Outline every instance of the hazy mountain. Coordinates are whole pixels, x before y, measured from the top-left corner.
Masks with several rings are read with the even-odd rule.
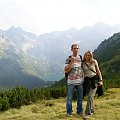
[[[118,78],[120,77],[119,73],[120,75],[120,33],[117,33],[115,34],[108,39],[103,41],[94,52],[94,54],[95,58],[99,61],[100,65],[101,68],[104,76],[108,78],[112,77],[113,78]]]
[[[2,37],[2,39],[0,36],[0,88],[8,88],[20,85],[25,86],[29,88],[33,88],[42,87],[46,85],[47,85],[46,82],[41,79],[42,78],[44,73],[49,71],[43,71],[45,70],[41,69],[45,63],[45,61],[43,62],[39,60],[33,59],[35,58],[30,57],[27,55],[21,50],[17,48],[15,47],[17,46],[12,45],[9,41]]]
[[[54,32],[45,34],[39,36],[39,40],[41,44],[39,44],[35,47],[31,49],[31,48],[27,50],[27,52],[33,55],[36,55],[36,57],[44,58],[44,60],[47,60],[50,65],[54,66],[54,69],[59,72],[57,73],[55,73],[54,76],[59,74],[60,76],[61,71],[63,71],[64,62],[67,56],[71,54],[70,48],[71,44],[76,43],[76,42],[80,44],[80,48],[81,48],[80,54],[84,55],[83,54],[87,49],[94,50],[103,40],[108,38],[113,34],[116,32],[120,31],[120,26],[116,26],[112,27],[106,24],[102,23],[97,23],[92,27],[86,27],[79,30],[72,28],[68,30],[59,32],[59,31]],[[63,75],[65,74],[61,74],[61,76]],[[39,52],[40,51],[42,52]],[[40,53],[42,54],[39,54]]]
[[[41,77],[45,80],[57,80],[61,79],[64,75],[63,72],[64,62],[67,56],[71,54],[70,48],[71,44],[76,43],[76,42],[80,44],[80,48],[81,48],[80,54],[84,55],[83,54],[84,52],[89,49],[92,50],[96,49],[99,44],[103,41],[108,38],[115,33],[120,31],[120,25],[117,25],[112,27],[104,23],[99,22],[92,26],[85,27],[79,30],[75,28],[72,28],[68,30],[64,31],[57,31],[49,33],[46,33],[39,36],[36,36],[36,35],[25,31],[20,28],[11,27],[11,28],[6,31],[1,30],[0,33],[0,34],[5,36],[9,41],[11,43],[17,47],[17,48],[21,48],[26,54],[32,56],[37,59],[39,58],[41,61],[45,61],[45,66],[42,67],[43,71],[47,71],[44,76],[45,77]],[[49,68],[50,70],[46,69]]]
[[[24,31],[22,28],[18,27],[16,28],[12,26],[12,27],[5,31],[0,31],[0,34],[3,35],[8,39],[9,39],[9,42],[13,43],[17,48],[21,48],[23,51],[27,51],[25,50],[30,48],[28,47],[33,47],[34,44],[38,38],[36,35],[29,32]]]
[[[103,77],[104,82],[106,81],[110,81],[103,87],[107,88],[108,86],[107,87],[108,83],[110,88],[111,86],[118,87],[119,87],[120,77],[120,32],[115,34],[114,35],[107,39],[101,42],[99,46],[94,50],[93,55],[94,53],[94,58],[98,61]],[[66,83],[66,79],[64,78],[59,81],[56,81],[53,86],[63,86],[67,85]]]

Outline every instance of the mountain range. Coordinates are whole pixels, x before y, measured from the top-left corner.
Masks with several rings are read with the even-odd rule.
[[[101,42],[97,48],[97,49],[94,50],[93,54],[95,59],[98,61],[101,72],[103,77],[103,81],[106,83],[104,87],[107,88],[108,86],[111,87],[111,86],[118,87],[120,86],[120,61],[119,63],[120,59],[120,32],[118,33],[116,33],[109,38],[104,40],[104,41]],[[66,82],[67,82],[65,78],[61,79],[60,81],[56,81],[53,86],[63,86],[67,85]]]
[[[119,63],[120,59],[120,32],[118,33],[116,33],[108,39],[107,39],[103,41],[102,42],[98,47],[95,51],[94,49],[94,55],[95,57],[98,61],[102,70],[103,75],[107,78],[111,78],[110,77],[115,79],[116,78],[118,79],[120,77],[119,73],[120,75],[120,61]]]
[[[46,81],[56,81],[62,79],[64,76],[63,68],[64,66],[64,62],[67,56],[71,55],[70,46],[74,43],[78,43],[80,46],[80,54],[83,55],[85,51],[89,49],[97,52],[101,47],[105,45],[105,41],[115,33],[119,32],[120,30],[120,25],[117,25],[112,27],[104,23],[99,22],[92,26],[85,27],[79,30],[75,28],[72,28],[68,30],[64,31],[57,31],[49,33],[46,33],[38,36],[29,32],[24,31],[22,28],[18,27],[19,28],[12,27],[5,31],[4,30],[0,30],[0,47],[1,45],[0,52],[0,65],[2,69],[1,68],[0,75],[0,79],[1,87],[7,87],[15,85],[28,85],[32,87],[37,85],[40,86],[45,86]],[[34,81],[35,77],[37,82],[36,82],[34,86],[35,79]],[[14,81],[13,83],[11,82]]]
[[[0,37],[0,88],[8,88],[21,85],[22,86],[24,86],[28,88],[35,88],[45,86],[49,83],[47,83],[43,80],[40,78],[44,72],[48,72],[41,69],[40,68],[46,63],[44,62],[43,62],[38,59],[36,59],[32,57],[30,57],[24,53],[21,49],[15,48],[17,47],[10,43],[9,42],[9,41],[2,37]]]

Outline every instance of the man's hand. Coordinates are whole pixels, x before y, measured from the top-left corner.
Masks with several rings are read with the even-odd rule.
[[[74,63],[75,61],[73,57],[71,57],[70,60],[71,63]]]

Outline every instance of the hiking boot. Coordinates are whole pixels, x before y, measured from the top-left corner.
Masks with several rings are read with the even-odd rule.
[[[94,114],[96,112],[92,109],[91,108],[91,113]]]
[[[67,116],[70,117],[73,115],[68,113]]]
[[[83,119],[84,120],[88,120],[89,119],[89,115],[85,115]]]
[[[92,111],[91,113],[88,113],[88,115],[93,115]]]
[[[76,114],[79,116],[83,116],[83,112],[79,113]]]

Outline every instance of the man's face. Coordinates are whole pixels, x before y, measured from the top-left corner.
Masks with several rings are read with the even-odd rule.
[[[72,51],[75,55],[76,54],[79,52],[79,46],[78,45],[74,45],[72,49]]]

